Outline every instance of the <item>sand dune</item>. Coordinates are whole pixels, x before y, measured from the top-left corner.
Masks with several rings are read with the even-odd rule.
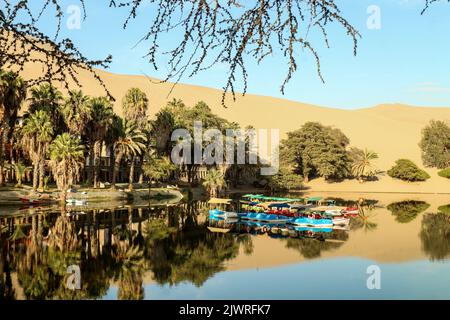
[[[182,84],[177,85],[168,97],[172,84],[155,84],[156,79],[151,79],[144,76],[122,75],[101,71],[97,71],[116,100],[115,107],[116,113],[121,114],[120,102],[126,91],[132,86],[140,88],[149,95],[152,116],[169,100],[174,98],[181,99],[189,106],[200,100],[205,101],[215,113],[231,121],[237,122],[244,126],[252,124],[255,128],[280,129],[281,136],[285,137],[286,132],[297,129],[307,121],[316,121],[339,128],[350,138],[352,146],[371,149],[379,153],[380,158],[377,163],[379,169],[387,171],[398,158],[408,158],[423,166],[418,145],[422,128],[432,119],[450,120],[450,108],[415,107],[398,104],[387,104],[365,109],[351,110],[333,109],[270,97],[260,96],[248,94],[244,97],[239,96],[236,102],[229,101],[226,109],[221,106],[221,91],[205,87]],[[388,177],[382,177],[382,183],[364,184],[364,191],[372,191],[439,192],[450,192],[450,181],[436,175],[436,170],[428,170],[433,177],[428,182],[417,184],[409,184],[393,180]],[[102,87],[87,73],[81,72],[80,77],[83,91],[90,95],[103,95]],[[316,179],[311,185],[314,189],[331,191],[338,187]],[[352,180],[340,185],[344,187],[345,191],[361,191],[361,185]],[[27,68],[25,74],[29,76],[39,74],[40,68],[33,66]]]

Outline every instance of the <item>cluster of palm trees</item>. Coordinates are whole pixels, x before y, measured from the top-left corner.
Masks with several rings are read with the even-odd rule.
[[[0,185],[5,184],[5,170],[7,165],[14,166],[17,183],[21,186],[28,162],[32,167],[33,190],[43,191],[48,178],[47,173],[51,172],[59,190],[66,190],[81,179],[86,160],[89,159],[88,184],[95,188],[100,186],[100,170],[102,151],[109,149],[110,156],[113,160],[110,166],[110,180],[114,189],[120,167],[126,159],[130,165],[129,188],[133,187],[136,164],[140,159],[141,164],[148,153],[152,126],[149,122],[147,115],[149,104],[146,94],[138,88],[130,88],[122,100],[123,118],[114,113],[112,101],[104,97],[90,97],[77,90],[70,91],[66,98],[52,84],[45,83],[29,89],[30,96],[27,100],[27,83],[15,72],[0,72]],[[28,106],[22,120],[18,122],[18,113],[26,105]]]
[[[71,90],[66,97],[48,82],[28,89],[26,82],[13,72],[0,72],[0,118],[1,122],[0,185],[5,183],[5,176],[7,165],[15,170],[14,178],[9,174],[9,181],[16,180],[17,186],[21,186],[25,176],[32,181],[33,191],[44,191],[51,173],[59,191],[66,191],[82,179],[86,171],[86,187],[100,188],[101,184],[102,155],[107,151],[110,161],[106,179],[114,190],[124,164],[129,168],[128,188],[131,190],[136,176],[142,185],[145,176],[156,182],[172,177],[176,178],[182,172],[187,172],[188,182],[195,182],[200,165],[193,163],[187,163],[176,166],[169,160],[174,143],[171,139],[172,132],[178,128],[186,128],[193,133],[193,121],[202,121],[205,131],[209,128],[219,129],[224,132],[228,129],[237,129],[239,126],[215,115],[203,101],[189,108],[180,100],[174,99],[158,112],[153,120],[148,118],[149,101],[145,93],[136,87],[128,90],[122,100],[122,117],[115,114],[112,101],[105,97],[91,97],[78,90]],[[213,196],[217,196],[219,191],[227,186],[226,178],[235,185],[248,168],[241,165],[221,166],[211,165],[208,169],[208,174],[203,179],[203,184]],[[25,111],[22,117],[18,117],[20,110]]]

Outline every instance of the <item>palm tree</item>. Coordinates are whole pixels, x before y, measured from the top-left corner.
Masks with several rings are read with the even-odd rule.
[[[90,141],[90,157],[91,161],[90,164],[92,168],[90,178],[92,178],[94,188],[99,187],[99,180],[100,160],[103,142],[106,138],[108,127],[112,125],[114,113],[112,104],[106,97],[97,97],[89,100],[89,107],[91,111],[91,119],[88,124]]]
[[[50,116],[55,127],[55,132],[58,133],[62,132],[64,130],[61,111],[60,108],[63,101],[63,94],[52,85],[47,83],[43,83],[37,87],[32,88],[31,91],[30,103],[28,111],[30,113],[40,110],[46,111]]]
[[[53,173],[54,178],[57,184],[58,189],[62,192],[62,199],[64,202],[67,189],[73,185],[73,183],[79,180],[81,171],[84,165],[84,147],[81,143],[80,139],[67,133],[63,133],[62,135],[57,136],[50,146],[50,167]]]
[[[26,85],[24,80],[15,72],[4,72],[0,70],[0,185],[4,185],[4,173],[5,149],[6,139],[11,139],[18,112],[22,104],[26,97]]]
[[[350,149],[350,154],[353,162],[352,165],[352,173],[360,182],[364,182],[364,177],[369,177],[375,175],[377,172],[373,165],[372,161],[379,158],[378,154],[372,151],[366,149],[362,150],[355,148]]]
[[[32,113],[25,121],[22,129],[23,145],[33,163],[33,190],[37,191],[38,175],[39,177],[39,187],[42,191],[44,184],[44,174],[45,156],[50,142],[51,142],[54,131],[51,119],[48,113],[42,110]]]
[[[91,112],[89,103],[89,96],[84,95],[82,91],[73,90],[69,92],[69,97],[65,99],[64,103],[62,106],[61,111],[66,125],[70,133],[74,135],[80,136],[85,135],[86,131],[87,125],[91,119]]]
[[[112,187],[115,188],[116,179],[119,171],[121,162],[124,156],[129,156],[133,157],[137,155],[142,153],[145,148],[146,136],[138,129],[136,124],[132,121],[125,119],[120,119],[119,124],[118,133],[118,138],[114,144],[115,156],[115,163],[112,181]]]
[[[213,170],[209,170],[203,181],[203,185],[209,192],[211,197],[217,197],[218,193],[222,188],[226,186],[226,182],[224,176],[224,175],[221,171],[216,169],[211,169]]]
[[[146,123],[148,107],[148,99],[145,93],[138,88],[130,88],[127,92],[122,101],[122,105],[124,116],[126,119],[134,121],[136,123],[139,130],[143,131]],[[133,186],[134,175],[136,159],[141,153],[137,153],[132,156],[129,179],[129,189],[132,190]],[[141,158],[141,164],[142,162],[142,156]]]
[[[17,183],[16,187],[22,187],[22,185],[23,179],[26,173],[29,169],[28,167],[21,162],[14,164],[14,168],[16,177]]]

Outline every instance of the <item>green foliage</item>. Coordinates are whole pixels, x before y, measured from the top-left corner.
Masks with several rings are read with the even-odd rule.
[[[67,133],[63,133],[62,135],[57,136],[50,146],[50,167],[59,190],[68,190],[66,189],[74,184],[80,177],[82,168],[84,164],[84,147],[81,143],[80,139]]]
[[[438,207],[438,211],[439,211],[446,214],[450,215],[450,204],[446,205],[445,205]]]
[[[422,138],[419,144],[421,148],[422,152],[422,157],[423,161],[426,166],[435,167],[442,169],[450,167],[450,126],[446,122],[442,121],[431,121],[429,125],[423,129],[422,134]]]
[[[438,172],[438,175],[445,178],[450,179],[450,167],[445,169],[444,169]]]
[[[215,197],[219,194],[218,193],[222,188],[226,187],[226,183],[224,175],[221,171],[216,169],[211,169],[213,170],[209,170],[204,178],[203,185],[209,192],[211,197]]]
[[[314,122],[307,122],[299,130],[288,133],[288,138],[282,142],[280,155],[285,164],[294,166],[295,170],[303,176],[306,182],[312,177],[318,176],[323,177],[328,180],[333,179],[341,179],[347,177],[350,171],[350,160],[346,148],[349,142],[348,138],[338,129],[321,125],[320,123]]]
[[[411,182],[418,181],[424,181],[430,178],[430,176],[428,173],[421,169],[415,164],[411,161],[407,159],[399,159],[393,167],[389,170],[387,172],[390,177],[402,180]]]
[[[143,170],[144,174],[152,180],[159,181],[169,178],[172,172],[176,169],[173,163],[166,157],[156,157],[158,158],[151,157],[148,162],[143,165]]]
[[[412,200],[410,201],[405,201],[392,203],[387,206],[387,209],[391,211],[396,217],[396,221],[400,223],[407,223],[415,219],[417,215],[428,209],[431,205],[423,201],[416,201]]]
[[[287,191],[301,188],[303,180],[302,177],[288,169],[289,168],[282,167],[276,175],[270,177],[268,182],[267,187],[271,192],[276,192]]]

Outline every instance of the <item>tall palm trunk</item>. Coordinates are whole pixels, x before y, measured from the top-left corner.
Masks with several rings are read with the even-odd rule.
[[[132,190],[133,190],[134,175],[135,169],[136,155],[133,155],[131,163],[129,179],[129,189]]]
[[[42,192],[44,192],[44,187],[45,169],[45,157],[44,157],[40,160],[39,167],[39,190]]]
[[[3,186],[4,184],[4,163],[5,153],[4,134],[4,129],[1,129],[0,134],[0,186]]]
[[[94,169],[93,182],[94,180],[93,186],[94,188],[98,188],[99,186],[99,181],[100,163],[101,151],[102,141],[96,141],[94,145]]]
[[[144,174],[142,169],[144,157],[141,155],[139,158],[140,165],[139,180],[138,182],[141,186],[144,182]]]
[[[109,155],[109,180],[112,181],[113,179],[115,167],[115,158],[116,158],[114,150],[114,145],[112,144],[108,147],[110,148]]]
[[[33,165],[33,191],[37,191],[38,186],[39,174],[39,162],[35,161]]]
[[[112,188],[115,188],[116,184],[117,175],[118,175],[120,169],[120,165],[123,157],[123,152],[119,152],[119,153],[115,159],[115,162],[113,175],[111,185]]]
[[[95,142],[91,141],[90,140],[89,147],[89,168],[87,180],[87,184],[90,185],[91,185],[93,181],[94,171],[94,148]]]

